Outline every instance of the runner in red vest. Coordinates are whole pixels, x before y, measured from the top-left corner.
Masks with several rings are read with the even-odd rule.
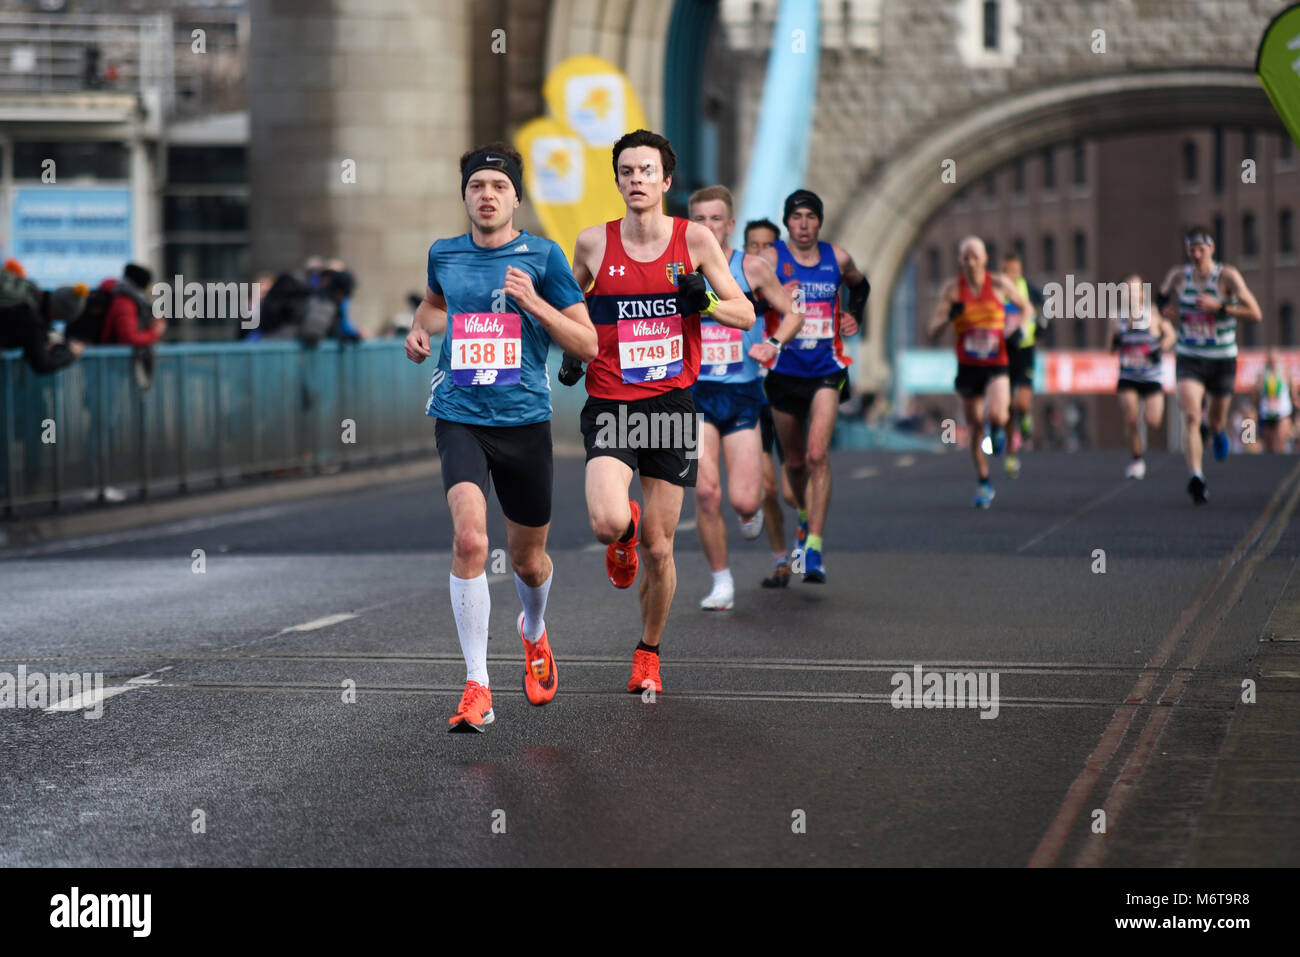
[[[616,185],[627,206],[624,218],[582,230],[575,247],[572,270],[580,286],[587,291],[588,308],[598,336],[598,354],[587,372],[588,399],[580,419],[587,453],[586,496],[591,525],[597,539],[607,545],[606,570],[614,587],[629,588],[638,571],[637,545],[645,544],[648,564],[640,586],[642,633],[634,657],[628,692],[662,691],[658,648],[677,583],[672,547],[685,489],[696,484],[699,428],[690,390],[698,374],[701,351],[700,313],[723,325],[748,330],[755,321],[753,306],[740,290],[717,241],[708,227],[664,214],[662,207],[675,167],[675,155],[667,139],[646,130],[625,134],[612,148]],[[640,472],[645,511],[628,493],[634,472]]]
[[[928,332],[931,338],[937,337],[950,322],[954,326],[958,371],[955,384],[970,431],[971,452],[979,481],[973,504],[979,508],[989,508],[995,494],[982,444],[985,405],[993,432],[992,447],[994,454],[1001,455],[1006,443],[1005,428],[1009,418],[1010,392],[1006,335],[1014,330],[1014,325],[1009,327],[1004,300],[1018,306],[1023,316],[1031,306],[1007,275],[987,271],[987,253],[981,239],[972,236],[962,240],[957,251],[962,272],[944,286]]]

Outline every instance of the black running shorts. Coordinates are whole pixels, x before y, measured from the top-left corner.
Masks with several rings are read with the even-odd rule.
[[[1010,378],[1010,383],[1013,389],[1022,386],[1033,387],[1033,376],[1035,360],[1035,346],[1019,347],[1008,344],[1007,348],[1008,356],[1008,370]]]
[[[959,363],[957,375],[954,382],[955,391],[963,398],[983,397],[991,380],[999,376],[1008,376],[1008,367],[1004,365],[989,366]]]
[[[1234,393],[1236,375],[1237,361],[1235,357],[1223,359],[1210,359],[1191,356],[1176,355],[1176,379],[1180,381],[1186,379],[1202,382],[1208,395],[1217,397],[1230,396]]]
[[[1136,391],[1141,399],[1163,391],[1161,382],[1134,380],[1122,378],[1118,380],[1117,392],[1123,392],[1127,390]]]
[[[836,401],[842,401],[848,378],[846,369],[825,376],[802,377],[773,372],[769,372],[763,381],[765,393],[773,410],[795,416],[803,421],[808,419],[813,396],[821,389],[833,389],[840,393]]]
[[[580,424],[586,450],[586,462],[601,456],[615,457],[642,475],[687,488],[695,487],[698,467],[699,420],[690,390],[678,388],[664,394],[636,400],[624,401],[589,397],[581,413]]]
[[[448,491],[458,483],[469,482],[478,486],[487,498],[490,477],[505,517],[521,526],[538,527],[549,524],[551,516],[553,473],[551,429],[549,420],[524,426],[500,427],[480,426],[438,419],[435,425],[435,438],[441,462],[444,490]]]

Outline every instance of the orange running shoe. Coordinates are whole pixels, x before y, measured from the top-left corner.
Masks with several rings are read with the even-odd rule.
[[[640,542],[641,507],[636,500],[630,500],[631,516],[634,529],[632,538],[626,542],[615,541],[607,547],[606,560],[607,574],[614,587],[624,589],[629,588],[635,579],[639,566],[639,560],[636,549]]]
[[[557,690],[557,670],[546,632],[535,642],[531,642],[523,636],[524,615],[521,611],[517,623],[517,627],[525,648],[526,663],[524,678],[524,690],[529,703],[535,706],[542,706],[552,700]]]
[[[655,693],[662,693],[663,689],[659,667],[660,659],[658,654],[641,649],[637,649],[634,653],[632,674],[628,682],[627,689],[629,693],[640,693],[652,685]]]
[[[467,733],[471,731],[484,732],[484,725],[494,722],[490,689],[472,680],[467,682],[465,690],[456,712],[449,721],[449,731],[455,733]]]

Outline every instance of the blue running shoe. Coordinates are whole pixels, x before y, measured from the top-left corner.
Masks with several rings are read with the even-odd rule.
[[[1230,450],[1230,444],[1226,431],[1220,431],[1215,434],[1213,438],[1213,453],[1216,460],[1222,461],[1228,457]]]
[[[995,491],[991,483],[986,481],[979,483],[973,502],[974,507],[986,509],[989,508],[995,496]]]
[[[991,435],[991,442],[994,456],[1001,456],[1005,450],[1007,442],[1007,438],[1005,429],[999,427],[992,430]]]
[[[820,551],[815,549],[807,549],[804,554],[804,583],[826,583],[826,577]]]

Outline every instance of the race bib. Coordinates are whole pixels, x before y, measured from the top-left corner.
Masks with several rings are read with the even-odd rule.
[[[706,323],[701,325],[702,346],[701,369],[707,368],[707,375],[714,377],[721,377],[740,372],[743,367],[744,356],[743,345],[744,332],[740,329],[723,326],[711,323]]]
[[[986,360],[996,358],[1000,351],[1000,338],[996,330],[986,329],[974,329],[963,334],[961,341],[961,347],[964,358],[971,360]]]
[[[1126,346],[1121,349],[1121,364],[1124,368],[1133,369],[1146,369],[1151,363],[1150,352],[1146,346]]]
[[[452,315],[451,366],[453,384],[460,386],[484,386],[515,385],[521,382],[521,319],[518,313],[470,313]]]
[[[659,381],[677,376],[683,371],[683,342],[681,318],[678,314],[650,319],[619,320],[617,325],[619,342],[619,358],[623,383],[638,383]]]
[[[1182,338],[1185,344],[1203,346],[1215,345],[1217,340],[1216,329],[1216,318],[1213,314],[1199,313],[1192,313],[1184,316],[1182,322]]]
[[[833,338],[835,333],[834,322],[833,303],[826,301],[805,302],[804,320],[797,337],[799,349],[815,348]]]

